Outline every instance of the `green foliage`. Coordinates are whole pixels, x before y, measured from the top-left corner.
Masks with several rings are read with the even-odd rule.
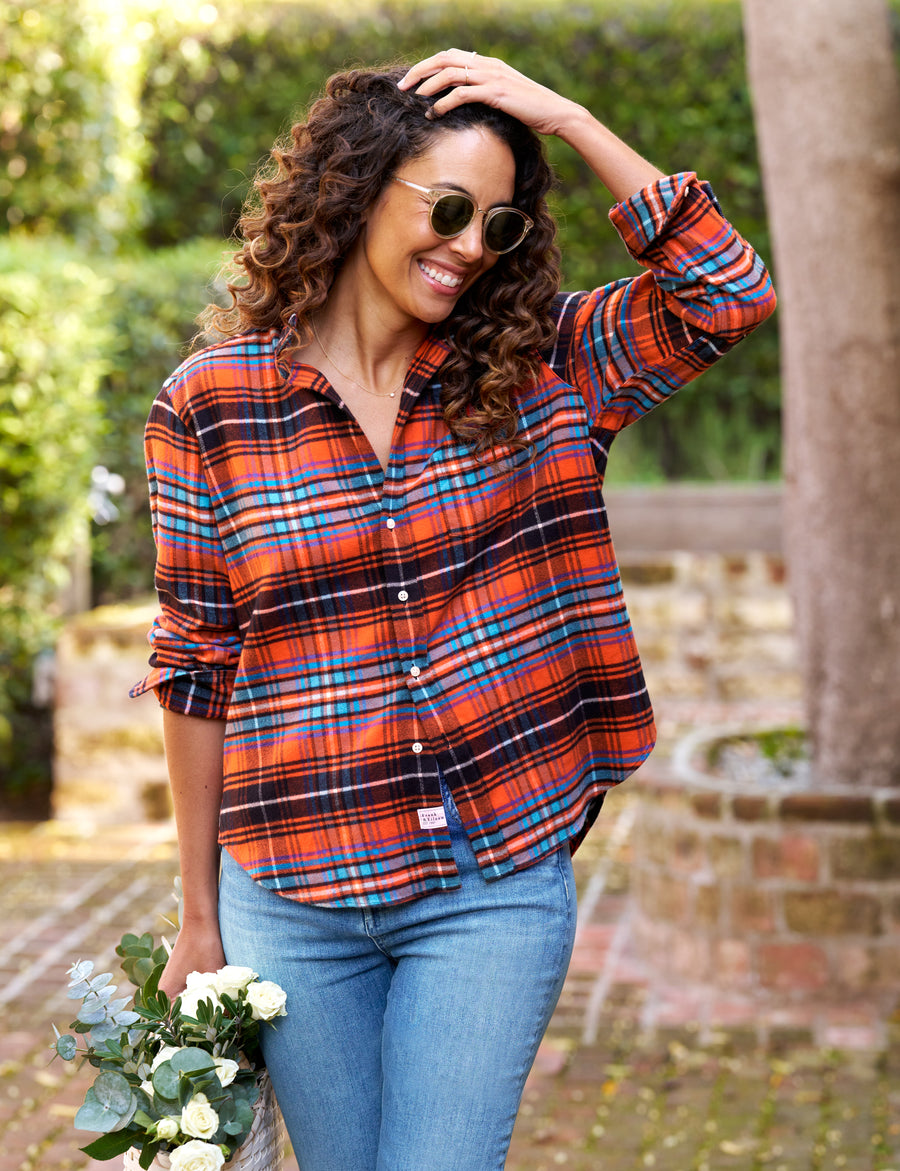
[[[140,252],[103,264],[101,270],[109,283],[110,294],[104,306],[115,342],[108,356],[107,371],[100,387],[99,399],[106,426],[97,448],[97,462],[125,479],[125,495],[114,500],[119,516],[105,525],[92,527],[92,580],[95,603],[112,602],[152,591],[155,555],[151,531],[143,448],[144,425],[153,400],[164,380],[186,355],[199,309],[215,294],[211,282],[222,260],[223,243],[198,240],[152,253]]]
[[[86,543],[89,482],[99,428],[97,390],[111,342],[100,308],[108,286],[61,243],[0,240],[0,555],[0,779],[7,790],[21,791],[38,782],[48,766],[18,734],[35,715],[32,699],[33,666],[39,655],[51,648],[60,622],[58,599],[69,578],[73,554]]]
[[[153,935],[146,933],[139,937],[131,933],[126,933],[116,948],[116,954],[121,957],[121,968],[132,984],[144,990],[145,994],[154,993],[158,990],[158,979],[167,958],[167,952],[162,945],[154,947]]]
[[[155,946],[152,935],[126,933],[116,948],[122,968],[137,987],[131,1009],[127,999],[115,999],[111,973],[95,974],[92,961],[78,961],[69,968],[68,998],[83,1001],[69,1033],[61,1036],[55,1027],[54,1054],[68,1061],[80,1055],[98,1071],[74,1119],[76,1129],[100,1132],[100,1137],[81,1150],[100,1160],[114,1158],[133,1145],[140,1151],[140,1166],[149,1167],[159,1150],[180,1145],[196,1134],[182,1110],[199,1109],[212,1132],[208,1140],[230,1157],[246,1138],[254,1119],[253,1107],[259,1095],[260,1031],[271,1017],[284,1014],[285,993],[271,982],[261,982],[251,968],[226,966],[215,973],[191,974],[200,980],[192,1000],[190,987],[172,1003],[158,985],[167,958],[165,948]]]
[[[32,233],[67,233],[86,243],[110,248],[129,224],[133,225],[140,206],[139,168],[145,143],[137,127],[133,101],[138,81],[122,9],[118,5],[99,6],[87,0],[42,0],[41,4],[0,2],[0,157],[5,160],[4,172],[0,172],[0,223]]]
[[[174,243],[192,234],[229,235],[258,160],[266,159],[274,137],[301,114],[331,72],[355,64],[411,60],[447,45],[477,45],[481,53],[502,55],[520,69],[588,106],[642,151],[668,169],[695,168],[715,183],[737,223],[765,232],[749,97],[744,74],[739,1],[712,0],[625,4],[617,0],[596,0],[584,5],[457,2],[422,5],[412,0],[327,8],[307,0],[256,7],[221,4],[215,24],[187,29],[182,21],[157,19],[146,45],[141,125],[155,160],[149,174],[147,240],[156,244]],[[602,278],[621,274],[621,258],[606,222],[607,205],[581,158],[561,143],[552,142],[550,151],[563,181],[560,200],[569,287],[598,284],[598,243],[609,266]]]
[[[76,1114],[74,1124],[76,1129],[106,1132],[123,1130],[132,1119],[137,1108],[137,1098],[125,1077],[113,1071],[106,1071],[99,1074],[86,1094],[85,1101]]]

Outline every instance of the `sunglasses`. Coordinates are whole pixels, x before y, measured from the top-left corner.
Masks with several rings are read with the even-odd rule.
[[[451,239],[464,233],[478,213],[483,215],[482,236],[484,247],[495,254],[502,254],[510,251],[519,245],[533,226],[533,220],[518,209],[505,206],[495,207],[487,211],[478,207],[473,199],[466,194],[437,189],[430,189],[395,176],[394,180],[427,196],[429,203],[429,218],[432,229],[440,238]]]

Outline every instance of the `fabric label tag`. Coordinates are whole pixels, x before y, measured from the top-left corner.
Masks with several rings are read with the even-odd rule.
[[[417,811],[421,829],[427,829],[445,827],[448,825],[443,805],[421,809]]]

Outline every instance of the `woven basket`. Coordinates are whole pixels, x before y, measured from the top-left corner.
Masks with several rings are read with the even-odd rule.
[[[283,1119],[277,1105],[268,1074],[264,1072],[260,1077],[260,1094],[254,1106],[254,1120],[247,1138],[231,1159],[224,1164],[223,1171],[281,1171],[285,1141],[285,1131]],[[138,1149],[132,1146],[124,1156],[123,1171],[140,1171]],[[161,1151],[150,1165],[150,1171],[170,1171],[170,1159],[168,1154]]]

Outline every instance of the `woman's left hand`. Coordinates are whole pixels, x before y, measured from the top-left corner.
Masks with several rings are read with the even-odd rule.
[[[398,84],[404,90],[417,88],[416,92],[426,97],[450,89],[433,107],[433,116],[438,117],[457,107],[470,102],[476,102],[505,111],[538,133],[559,135],[573,118],[584,113],[583,108],[523,75],[500,59],[482,56],[473,51],[449,49],[415,64]]]

